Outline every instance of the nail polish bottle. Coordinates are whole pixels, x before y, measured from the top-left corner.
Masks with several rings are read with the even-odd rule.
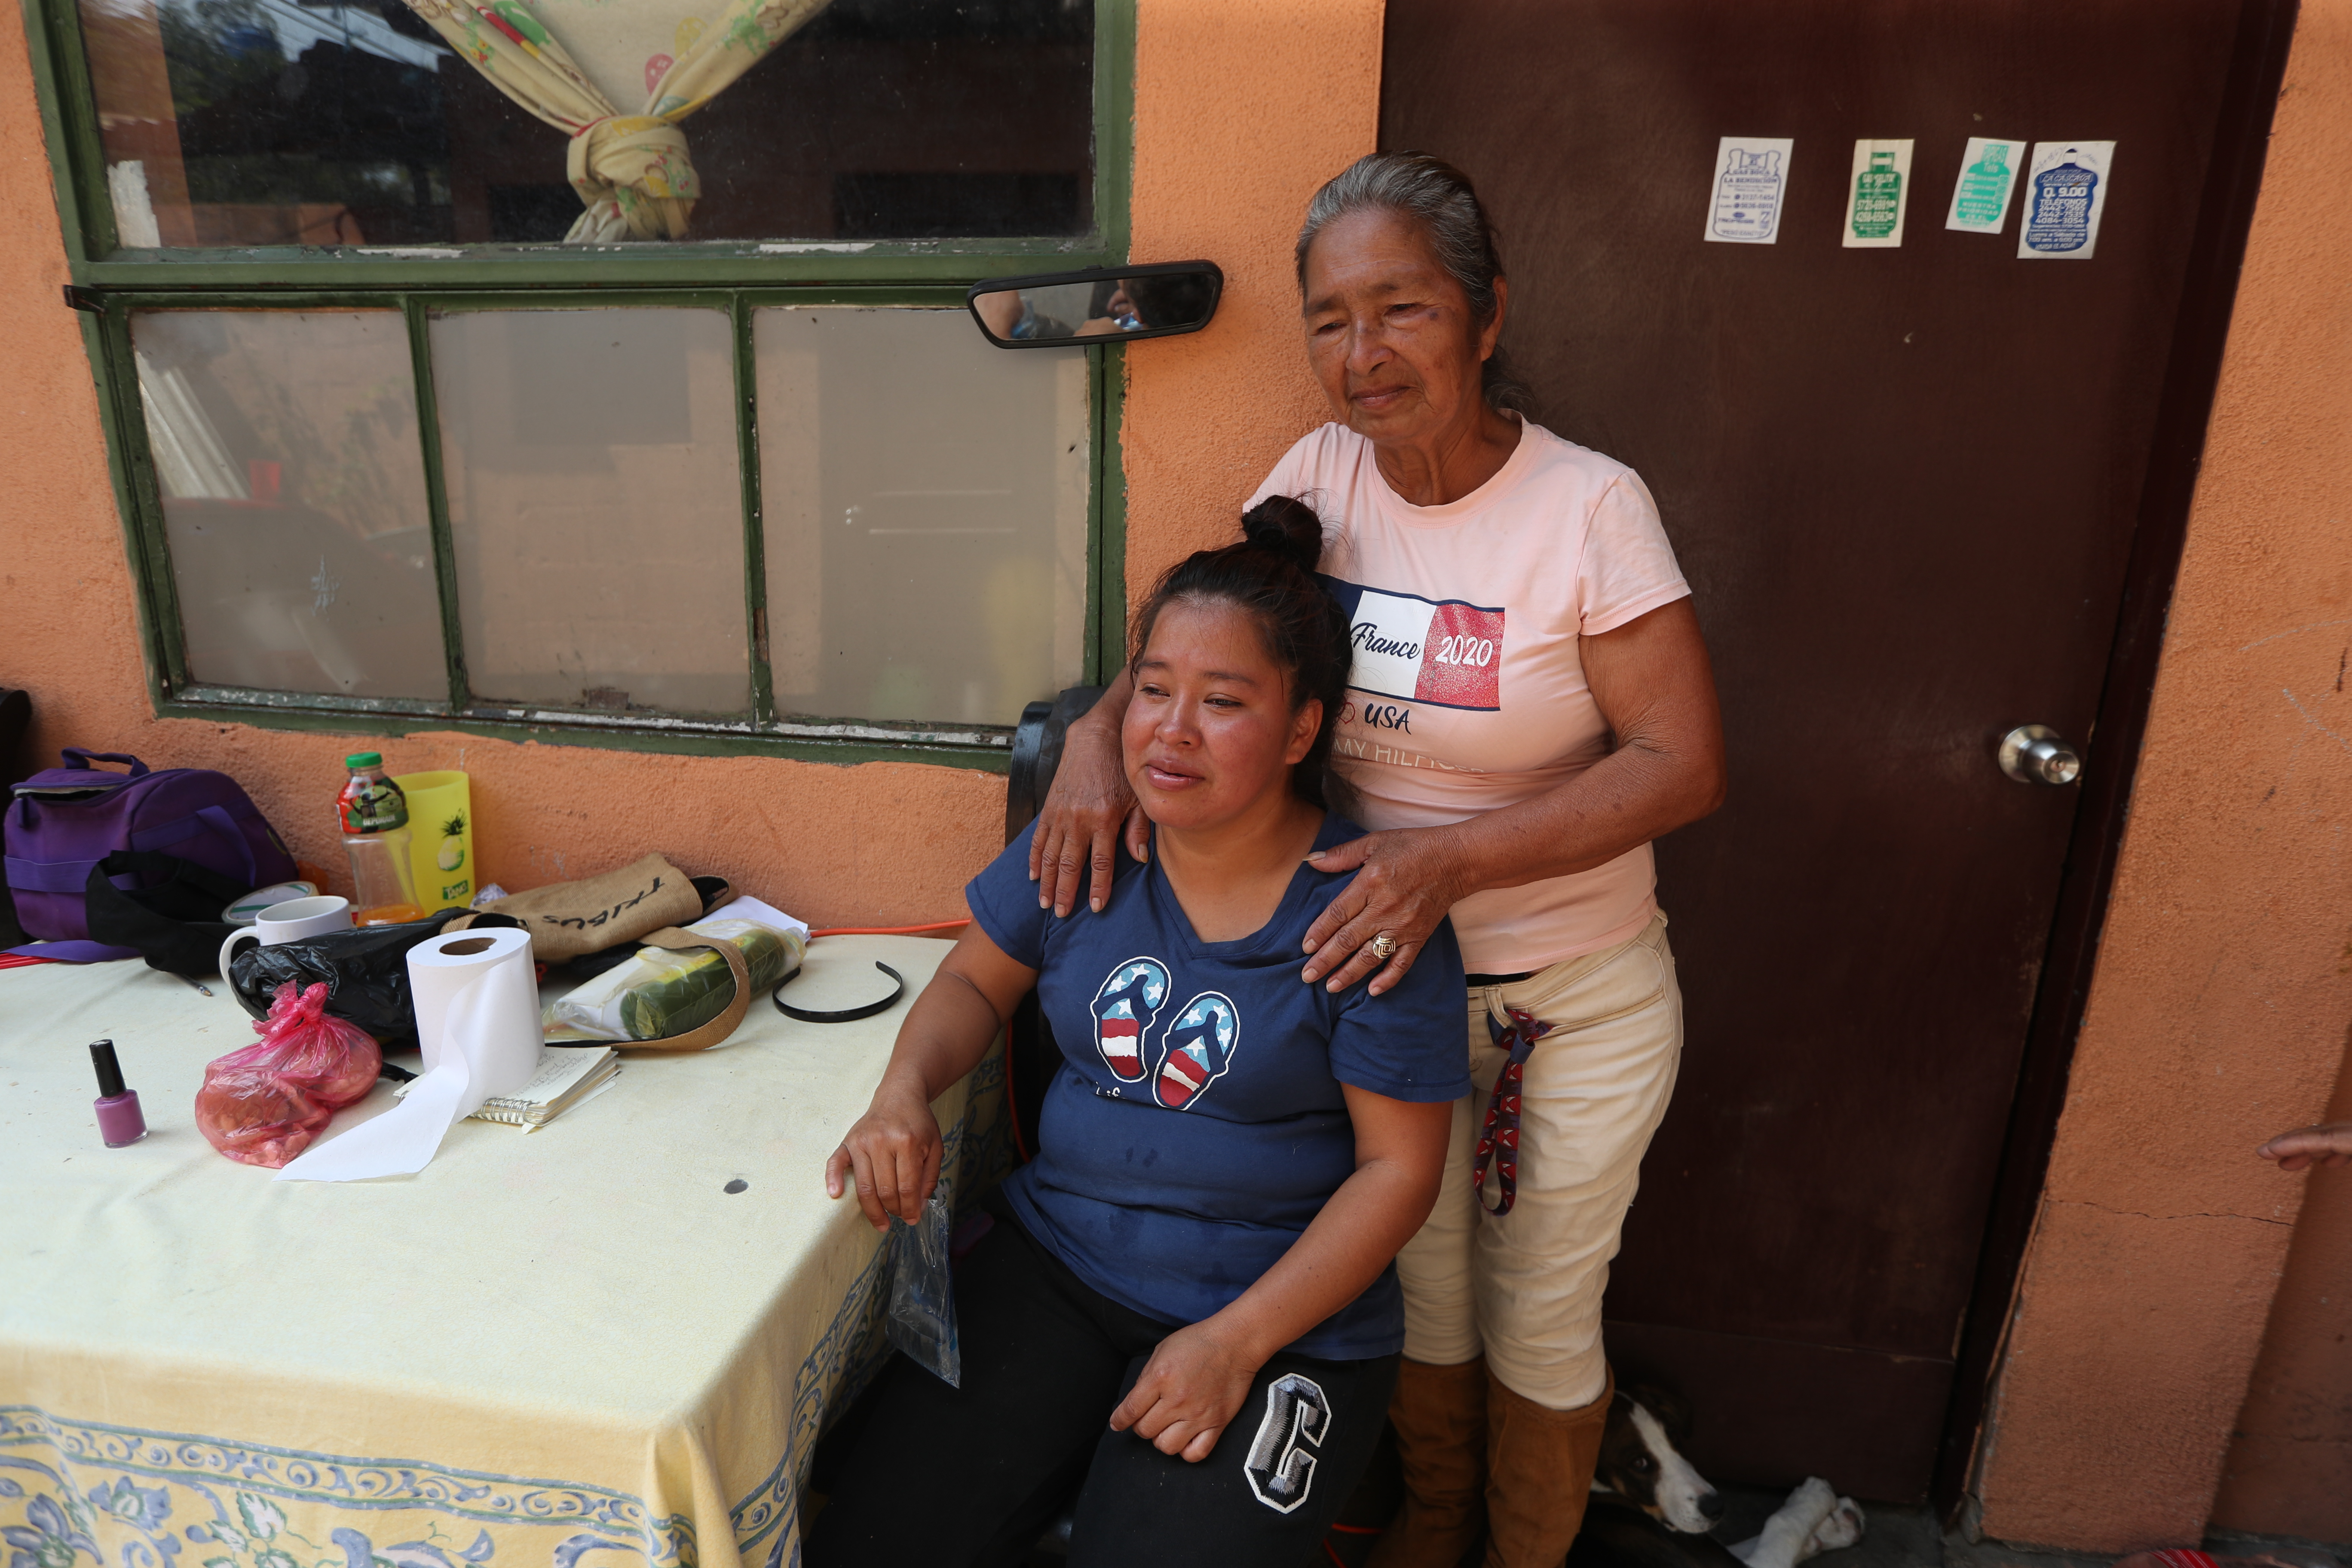
[[[93,1104],[101,1137],[108,1147],[124,1147],[143,1138],[148,1131],[136,1091],[126,1089],[112,1040],[100,1038],[89,1046],[101,1095]]]

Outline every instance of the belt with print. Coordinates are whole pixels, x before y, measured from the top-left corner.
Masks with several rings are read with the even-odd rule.
[[[1525,1066],[1537,1040],[1552,1031],[1553,1026],[1521,1009],[1508,1008],[1506,1020],[1490,1016],[1487,1022],[1495,1045],[1507,1047],[1509,1056],[1490,1096],[1484,1126],[1474,1154],[1473,1179],[1478,1204],[1496,1218],[1508,1214],[1516,1203],[1522,1086]],[[1490,1206],[1485,1191],[1491,1167],[1497,1189],[1497,1201]]]

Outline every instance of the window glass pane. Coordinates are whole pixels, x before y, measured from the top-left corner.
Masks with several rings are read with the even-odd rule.
[[[754,312],[771,658],[779,715],[1015,725],[1023,707],[1081,679],[1087,601],[1088,436],[1086,350],[996,350],[961,310],[774,308]]]
[[[436,315],[430,339],[468,679],[476,700],[572,709],[741,714],[750,709],[742,510],[729,319],[719,310],[651,308],[584,310],[497,310]]]
[[[191,677],[202,683],[282,691],[446,700],[447,688],[407,333],[398,311],[170,311],[135,312],[131,331]]]
[[[743,57],[761,18],[805,18],[678,124],[701,193],[683,233],[691,239],[837,240],[1083,234],[1091,231],[1093,0],[848,0],[756,7],[742,0],[532,0],[486,19],[467,0],[79,0],[119,231],[126,247],[558,242],[583,214],[565,168],[571,128],[599,117],[589,98],[541,103],[545,120],[493,84],[519,19],[571,55],[592,94],[622,116],[649,115],[703,96]],[[456,49],[426,17],[439,17],[467,47]]]

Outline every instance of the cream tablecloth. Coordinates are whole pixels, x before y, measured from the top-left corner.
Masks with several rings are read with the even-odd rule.
[[[536,1131],[466,1121],[418,1176],[340,1185],[280,1182],[214,1154],[191,1121],[203,1064],[254,1037],[240,1008],[132,963],[0,971],[0,1527],[11,1568],[768,1568],[798,1561],[798,1490],[823,1421],[879,1363],[885,1257],[852,1202],[824,1198],[820,1167],[877,1081],[899,1020],[950,945],[914,938],[836,938],[815,944],[809,973],[884,959],[906,975],[910,994],[886,1014],[855,1024],[797,1024],[760,1001],[733,1041],[698,1057],[632,1057],[614,1087]],[[957,1194],[984,1186],[1003,1163],[1001,1058],[994,1056],[938,1103]],[[139,1145],[109,1151],[96,1133],[87,1041],[110,1036],[153,1130]],[[336,1125],[389,1108],[387,1084]]]

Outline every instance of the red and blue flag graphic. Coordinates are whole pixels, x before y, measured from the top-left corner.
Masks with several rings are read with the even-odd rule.
[[[1455,600],[1437,601],[1367,587],[1328,576],[1323,579],[1347,612],[1354,652],[1349,685],[1366,693],[1463,710],[1499,710],[1499,678],[1504,645],[1505,610]]]
[[[1143,1037],[1169,992],[1169,973],[1160,961],[1147,956],[1130,959],[1118,966],[1105,981],[1092,1005],[1098,1052],[1114,1075],[1123,1081],[1135,1082],[1144,1078]]]
[[[1154,1086],[1155,1096],[1163,1106],[1181,1110],[1231,1066],[1238,1037],[1238,1013],[1232,1000],[1218,992],[1205,992],[1189,1001],[1168,1027],[1165,1037],[1167,1051]]]

